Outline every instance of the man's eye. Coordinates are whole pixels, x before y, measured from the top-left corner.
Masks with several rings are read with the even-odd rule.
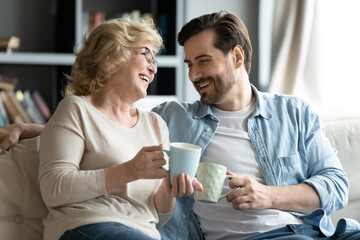
[[[209,62],[209,60],[208,59],[204,59],[200,61],[201,64]]]

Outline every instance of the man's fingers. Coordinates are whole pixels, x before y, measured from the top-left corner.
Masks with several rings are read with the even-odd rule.
[[[232,188],[236,188],[245,186],[245,181],[246,181],[244,177],[242,176],[237,176],[233,175],[235,176],[229,181],[229,187]]]

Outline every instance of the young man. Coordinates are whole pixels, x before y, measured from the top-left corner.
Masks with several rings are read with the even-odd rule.
[[[306,103],[294,97],[261,93],[250,84],[249,77],[251,66],[252,47],[246,27],[235,15],[224,12],[219,12],[195,18],[184,26],[178,36],[179,45],[184,46],[185,62],[189,68],[189,77],[201,97],[201,101],[191,104],[168,102],[153,109],[167,122],[171,141],[182,141],[200,145],[204,150],[200,161],[219,163],[226,166],[234,176],[230,181],[225,183],[223,189],[238,188],[216,204],[203,203],[191,197],[178,198],[174,214],[167,224],[160,229],[163,239],[307,239],[330,239],[335,230],[329,216],[332,212],[342,208],[347,204],[348,181],[336,153],[325,136],[319,118]],[[350,225],[345,220],[335,234],[333,239],[360,239],[359,225]],[[4,135],[12,133],[5,131]],[[22,134],[29,132],[25,130]]]
[[[294,97],[261,93],[249,83],[252,49],[247,29],[240,19],[233,15],[223,11],[194,18],[184,26],[178,36],[178,43],[184,47],[185,55],[185,62],[188,66],[190,79],[202,99],[192,104],[181,104],[174,102],[167,102],[153,109],[168,123],[171,141],[181,141],[193,143],[203,147],[201,161],[223,164],[235,175],[229,183],[225,183],[223,189],[238,188],[216,204],[200,202],[190,197],[178,198],[174,217],[161,229],[162,239],[239,239],[275,239],[282,236],[288,239],[321,239],[334,234],[334,228],[329,217],[332,212],[342,208],[347,204],[348,190],[348,181],[336,153],[326,138],[319,118],[306,103]],[[360,231],[336,238],[341,240],[352,235],[350,239],[360,239]],[[343,230],[357,227],[343,224]],[[198,227],[199,220],[201,231]]]

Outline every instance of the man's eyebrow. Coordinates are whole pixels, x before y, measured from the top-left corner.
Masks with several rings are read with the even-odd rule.
[[[196,57],[195,56],[195,61],[201,58],[206,57],[211,57],[211,55],[206,54],[202,54],[200,55]],[[191,61],[187,59],[184,59],[184,63],[190,63]]]

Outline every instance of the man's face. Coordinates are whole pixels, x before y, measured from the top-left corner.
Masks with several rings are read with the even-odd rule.
[[[216,105],[222,103],[232,97],[228,94],[233,87],[236,81],[235,79],[234,66],[232,62],[232,54],[224,55],[221,50],[214,47],[215,33],[211,30],[207,30],[193,36],[185,42],[184,46],[185,56],[184,62],[188,65],[189,73],[189,77],[196,89],[200,93],[202,103],[207,104],[212,104]]]

